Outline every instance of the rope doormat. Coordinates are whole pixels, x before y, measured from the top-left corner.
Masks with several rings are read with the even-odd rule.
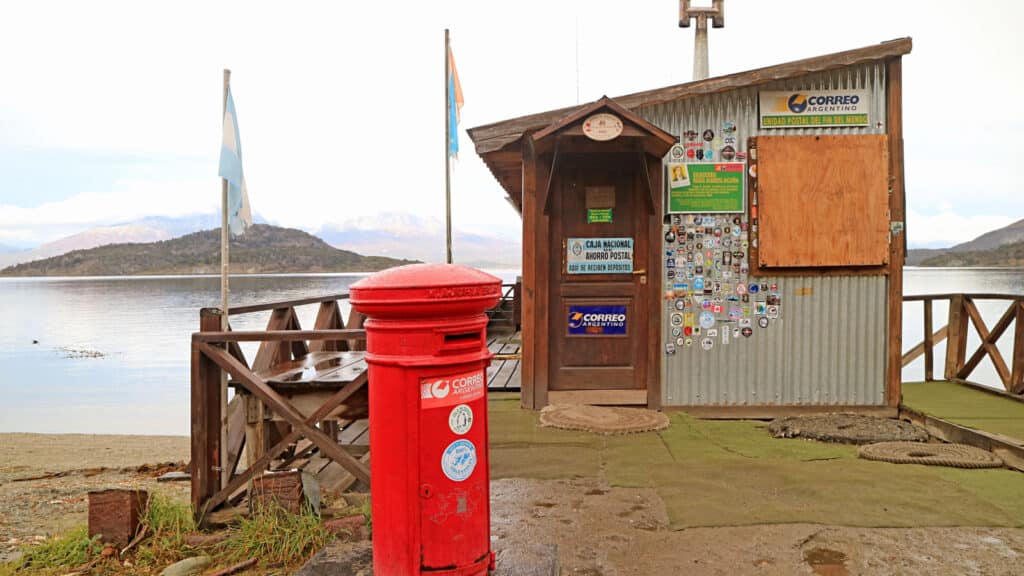
[[[823,414],[817,415],[786,417],[777,419],[771,422],[768,428],[774,438],[807,438],[825,442],[860,445],[879,442],[898,441],[925,442],[929,436],[927,432],[911,423],[898,420],[863,415],[847,414]]]
[[[652,410],[637,408],[611,407],[585,405],[553,404],[541,409],[540,422],[541,426],[570,430],[586,431],[601,434],[623,434],[666,429],[669,425],[669,419],[665,414]]]
[[[972,446],[960,444],[924,444],[912,442],[884,442],[860,447],[858,452],[860,457],[865,459],[900,464],[918,464],[964,468],[991,468],[1002,467],[1003,463],[1000,458],[989,452]]]

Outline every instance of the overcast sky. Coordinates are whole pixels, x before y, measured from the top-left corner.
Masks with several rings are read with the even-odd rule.
[[[0,0],[0,244],[32,245],[97,225],[124,222],[148,215],[174,216],[218,210],[222,68],[230,68],[244,154],[244,167],[254,211],[275,223],[314,230],[325,224],[375,220],[383,212],[409,212],[436,222],[444,221],[444,149],[443,29],[448,26],[465,96],[462,129],[580,102],[690,81],[694,31],[678,28],[678,0],[588,0],[308,2],[68,2]],[[915,49],[904,60],[905,143],[910,245],[951,245],[1024,217],[1024,192],[1012,169],[1024,154],[1024,81],[1021,77],[1023,1],[818,1],[727,0],[726,28],[710,31],[710,65],[712,77],[912,35]],[[454,227],[511,238],[518,236],[519,219],[461,130],[462,151],[454,169]]]

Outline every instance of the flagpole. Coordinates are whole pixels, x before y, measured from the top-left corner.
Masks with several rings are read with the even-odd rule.
[[[450,165],[451,135],[450,124],[451,120],[450,89],[450,65],[449,30],[445,28],[445,50],[444,54],[445,82],[445,182],[446,208],[446,262],[450,264],[453,262],[452,253],[451,224],[451,198]]]
[[[222,177],[221,196],[222,210],[221,231],[221,332],[227,332],[229,327],[228,308],[229,302],[229,244],[228,221],[228,180]],[[227,385],[227,374],[222,369],[220,387],[220,468],[221,488],[226,487],[230,481],[231,472],[228,461],[228,433],[227,428],[228,418]],[[226,112],[227,100],[231,73],[229,69],[223,69],[222,123]]]

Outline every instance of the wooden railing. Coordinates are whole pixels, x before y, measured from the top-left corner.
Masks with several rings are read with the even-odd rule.
[[[514,283],[507,283],[502,285],[502,296],[497,305],[486,312],[489,318],[488,330],[504,330],[514,332],[520,329],[521,323],[521,280]]]
[[[368,483],[369,477],[364,465],[351,457],[351,446],[338,447],[339,427],[366,416],[362,414],[340,422],[329,415],[360,393],[359,407],[365,407],[367,378],[365,372],[339,388],[333,395],[320,395],[318,402],[323,402],[309,417],[303,417],[286,397],[273,388],[270,375],[276,367],[293,366],[302,359],[330,352],[361,352],[365,350],[364,316],[352,308],[346,322],[342,318],[340,303],[350,296],[346,293],[324,296],[233,307],[229,311],[229,332],[221,332],[221,311],[217,308],[200,309],[200,331],[192,335],[191,387],[192,505],[197,518],[201,520],[218,507],[240,499],[249,480],[270,467],[282,454],[295,450],[297,441],[304,437],[303,450],[319,449],[321,454],[338,463],[351,473],[351,478]],[[521,284],[505,284],[502,301],[489,313],[493,327],[519,329]],[[239,316],[270,312],[265,330],[232,331],[230,320]],[[318,305],[313,330],[303,330],[295,308]],[[226,391],[222,384],[222,372],[230,375],[230,385],[238,392],[229,405],[225,403]],[[259,342],[258,349],[250,364],[240,346],[240,342]],[[290,465],[303,455],[294,453],[276,463],[278,468]],[[239,473],[241,455],[247,444],[245,472]],[[266,427],[271,412],[281,421]],[[288,395],[300,394],[302,390],[292,387]]]
[[[901,365],[905,366],[924,355],[925,381],[934,381],[934,346],[945,339],[947,343],[943,379],[969,381],[971,374],[985,357],[989,357],[1006,391],[1018,395],[1024,394],[1024,296],[1001,294],[972,294],[956,293],[948,294],[903,296],[904,303],[922,301],[924,308],[924,340],[911,348],[903,354]],[[980,300],[1008,301],[1008,307],[990,331],[975,304]],[[933,303],[937,300],[949,302],[948,322],[936,331],[933,325]],[[997,345],[1000,338],[1009,331],[1013,324],[1013,351],[1010,366],[1004,359]],[[979,347],[967,358],[968,322],[973,326],[981,341]]]
[[[353,470],[353,475],[363,481],[363,468],[352,464],[350,455],[337,446],[337,423],[323,419],[356,391],[358,386],[347,387],[317,410],[311,418],[301,418],[284,398],[270,387],[257,374],[314,352],[365,350],[364,316],[352,309],[347,324],[342,320],[339,302],[348,298],[348,293],[229,308],[229,318],[261,312],[271,312],[264,331],[221,332],[221,311],[215,307],[200,310],[200,328],[192,337],[191,412],[192,500],[194,513],[199,518],[240,494],[252,476],[266,469],[273,460],[288,450],[301,437],[308,438],[307,450],[318,446],[323,454]],[[302,330],[295,308],[308,305],[319,305],[313,330]],[[284,417],[290,425],[268,432],[264,427],[267,408]],[[239,392],[228,407],[221,379],[222,371],[230,375],[232,386]],[[259,342],[258,350],[250,364],[238,342]],[[246,471],[238,475],[239,461],[248,439]]]

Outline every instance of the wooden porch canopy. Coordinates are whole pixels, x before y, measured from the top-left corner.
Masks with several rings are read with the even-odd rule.
[[[637,152],[637,157],[644,174],[648,172],[645,154],[658,158],[663,157],[675,142],[674,137],[604,95],[603,97],[595,102],[580,107],[556,122],[531,135],[536,155],[553,151],[551,176],[554,176],[554,170],[559,161],[558,156],[560,151],[593,148],[595,144],[583,134],[583,123],[586,117],[602,111],[610,111],[624,121],[623,130],[619,138]],[[647,208],[653,214],[660,199],[658,190],[652,184],[649,176],[646,181]],[[550,212],[551,178],[545,188],[539,191],[539,202],[545,215]],[[517,211],[522,212],[521,206],[517,206]]]
[[[715,94],[745,87],[754,86],[801,76],[903,56],[912,50],[911,38],[901,38],[866,47],[796,61],[768,67],[635,93],[612,99],[625,108],[635,111],[639,108]],[[510,201],[518,212],[522,213],[522,135],[560,123],[559,119],[576,114],[593,103],[533,114],[469,129],[468,133],[473,141],[477,152],[507,193]]]

